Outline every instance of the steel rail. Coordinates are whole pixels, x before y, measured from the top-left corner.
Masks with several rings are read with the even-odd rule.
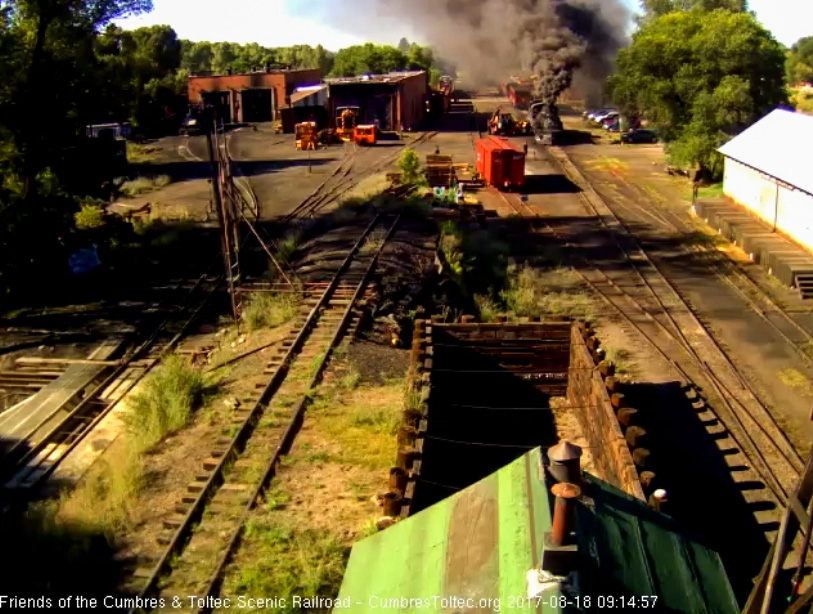
[[[716,377],[710,367],[692,351],[687,353],[712,386],[745,437],[745,442],[727,425],[725,418],[716,412],[718,417],[726,427],[729,435],[752,461],[755,470],[781,503],[787,499],[787,492],[775,474],[764,454],[759,450],[759,446],[743,423],[728,397],[732,398],[744,409],[742,404]],[[654,339],[603,291],[586,277],[582,272],[574,268],[577,275],[612,308],[646,339],[649,343],[685,381],[691,383],[693,379],[674,359],[670,357]],[[598,269],[592,268],[607,280],[609,284],[618,290],[620,295],[632,303],[647,319],[651,321],[665,334],[686,350],[687,340],[683,343],[636,299],[623,290]],[[782,456],[791,468],[795,470],[792,462],[783,452],[773,436],[767,433],[759,421],[746,410],[746,414]],[[506,203],[521,215],[521,208],[514,206],[512,202],[501,194]],[[532,215],[540,219],[544,219],[529,207],[524,205]],[[562,238],[553,228],[546,224],[547,229],[555,236]],[[661,303],[661,309],[666,312],[666,307]]]
[[[161,575],[169,568],[171,559],[182,551],[187,537],[194,524],[200,520],[206,505],[224,480],[224,470],[239,453],[254,431],[256,424],[285,378],[292,362],[301,349],[320,316],[321,310],[329,301],[339,284],[341,278],[350,266],[366,238],[377,225],[382,214],[378,213],[362,233],[308,315],[277,369],[264,388],[255,404],[231,440],[226,450],[202,487],[195,500],[190,506],[166,547],[149,573],[144,586],[138,594],[143,598],[150,596],[154,591]],[[134,614],[139,610],[133,609],[130,614]]]
[[[287,427],[250,498],[242,512],[238,525],[232,533],[203,594],[205,599],[219,594],[226,568],[238,545],[250,513],[256,506],[268,483],[273,477],[281,457],[288,452],[301,427],[307,407],[311,401],[311,396],[307,394],[301,398]],[[375,269],[381,254],[394,233],[400,220],[400,214],[396,218],[373,257],[349,302],[324,354],[320,358],[307,389],[312,390],[318,385],[332,353],[342,338],[345,330],[351,319],[356,305],[363,295]],[[202,614],[209,614],[212,608],[207,606],[197,611]],[[206,599],[207,604],[212,602]]]

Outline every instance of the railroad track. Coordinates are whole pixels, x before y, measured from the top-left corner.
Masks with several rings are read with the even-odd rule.
[[[143,332],[132,341],[121,358],[107,361],[87,361],[89,366],[96,367],[83,386],[78,387],[75,392],[63,400],[35,424],[31,424],[25,434],[5,450],[0,471],[3,482],[2,498],[11,503],[25,502],[54,471],[62,461],[106,415],[110,409],[134,387],[165,355],[173,350],[211,299],[221,282],[221,278],[210,278],[204,275],[187,287],[181,282],[174,289],[183,293],[180,302],[158,326],[147,332]],[[62,366],[58,359],[53,359],[53,366]]]
[[[173,606],[173,597],[191,595],[204,599],[218,594],[224,571],[239,541],[248,516],[261,497],[283,455],[289,450],[301,425],[313,390],[317,385],[334,348],[360,320],[360,301],[368,295],[370,282],[383,249],[396,230],[401,216],[379,213],[359,234],[354,245],[328,284],[304,284],[305,300],[294,330],[284,342],[279,354],[273,357],[266,372],[270,377],[254,397],[246,398],[235,404],[231,428],[213,446],[212,452],[175,508],[176,515],[164,521],[164,531],[158,539],[160,547],[149,560],[141,560],[124,589],[129,594],[137,594],[143,599],[160,598],[165,605],[151,608],[178,611]],[[182,602],[182,610],[206,612],[210,609],[205,602],[193,604]]]
[[[706,259],[715,276],[739,295],[760,318],[777,333],[808,366],[813,366],[813,336],[806,330],[778,303],[731,260],[708,246],[694,244],[689,248],[679,247],[683,253],[702,256]],[[692,235],[694,229],[671,211],[658,212],[647,209],[619,192],[616,199],[622,208],[630,213],[638,220],[645,222],[654,220],[660,230],[680,236]]]
[[[347,152],[333,173],[283,219],[285,223],[313,215],[336,200],[344,193],[348,191],[357,184],[359,180],[382,170],[397,160],[405,148],[422,144],[437,136],[437,131],[422,134],[412,142],[397,148],[395,152],[361,169],[356,173],[352,173],[356,159],[374,150],[370,149],[359,150],[355,149]]]
[[[579,263],[575,269],[584,282],[659,353],[683,381],[692,384],[705,381],[709,385],[698,388],[713,391],[719,399],[713,410],[725,430],[721,433],[730,438],[748,459],[754,471],[780,504],[786,502],[790,487],[803,468],[803,461],[770,412],[707,328],[698,318],[687,301],[678,292],[612,210],[599,199],[584,197],[584,202],[604,227],[628,268],[626,272],[609,274],[588,262]],[[507,204],[521,215],[543,219],[525,203],[502,195]],[[566,245],[577,242],[545,223],[545,230]]]

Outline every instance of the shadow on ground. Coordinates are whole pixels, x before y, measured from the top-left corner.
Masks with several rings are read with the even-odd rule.
[[[524,379],[501,366],[499,359],[463,345],[448,333],[438,329],[433,336],[433,350],[432,393],[427,418],[428,429],[423,447],[420,477],[416,485],[415,496],[410,513],[415,513],[484,478],[508,464],[534,447],[552,445],[558,440],[549,405],[549,396]],[[562,364],[567,365],[568,357],[564,355]]]
[[[759,525],[753,515],[754,508],[771,509],[771,504],[747,503],[742,492],[766,489],[762,482],[734,482],[734,474],[747,469],[743,466],[729,466],[714,440],[706,431],[706,426],[717,426],[717,419],[707,425],[701,421],[679,382],[662,384],[636,384],[624,386],[623,391],[631,406],[638,408],[649,437],[647,445],[655,459],[652,469],[657,475],[657,486],[667,490],[669,502],[666,511],[711,548],[719,553],[739,602],[744,603],[752,587],[752,580],[759,572],[769,547],[764,533],[779,526]]]

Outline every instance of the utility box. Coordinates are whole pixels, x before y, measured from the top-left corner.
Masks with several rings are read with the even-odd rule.
[[[476,163],[478,173],[485,179],[486,183],[499,189],[508,190],[516,189],[524,185],[525,177],[525,153],[506,138],[490,136],[479,140],[477,144]]]

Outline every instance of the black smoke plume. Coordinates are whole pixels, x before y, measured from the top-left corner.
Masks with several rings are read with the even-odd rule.
[[[335,27],[373,40],[396,39],[402,35],[430,44],[442,58],[457,66],[471,86],[503,84],[511,74],[531,73],[537,77],[536,96],[552,105],[561,93],[573,84],[588,99],[600,94],[602,84],[612,69],[616,53],[627,41],[626,32],[630,22],[630,12],[619,0],[312,0],[307,3],[307,14],[320,14]]]

